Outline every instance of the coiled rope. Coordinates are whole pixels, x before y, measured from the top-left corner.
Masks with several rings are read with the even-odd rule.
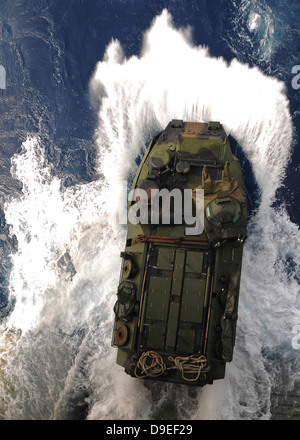
[[[166,366],[161,355],[153,351],[149,351],[143,353],[139,359],[135,367],[134,373],[137,378],[152,377],[157,377],[163,374],[166,370]],[[138,369],[142,371],[140,375],[137,371]]]
[[[158,377],[162,375],[167,371],[176,369],[180,371],[183,380],[191,382],[197,381],[201,375],[204,380],[206,377],[206,373],[210,371],[211,368],[205,356],[201,355],[197,356],[193,355],[186,357],[178,357],[174,358],[171,356],[167,359],[175,364],[167,368],[161,355],[153,351],[149,351],[142,354],[135,366],[134,373],[137,378],[154,377]],[[192,375],[192,377],[187,377],[187,375]]]
[[[211,368],[205,356],[203,355],[196,357],[194,355],[186,357],[178,357],[174,358],[170,356],[168,359],[176,364],[168,369],[177,369],[181,371],[182,379],[186,381],[193,382],[199,380],[201,373],[204,380],[206,377],[206,373],[210,371]],[[192,375],[196,375],[196,377],[187,377],[186,374]]]

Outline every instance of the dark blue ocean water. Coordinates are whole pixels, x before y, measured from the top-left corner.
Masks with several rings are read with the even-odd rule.
[[[53,0],[49,2],[29,0],[14,2],[3,0],[0,7],[2,37],[0,51],[0,61],[7,71],[7,89],[2,98],[2,132],[3,156],[8,160],[11,153],[19,147],[27,132],[38,132],[48,140],[54,140],[61,148],[62,154],[55,168],[70,173],[69,183],[74,179],[90,180],[93,175],[93,148],[89,143],[95,130],[95,115],[88,99],[88,84],[97,63],[103,57],[107,44],[113,39],[119,40],[127,57],[139,54],[142,46],[143,34],[157,15],[165,8],[170,12],[176,27],[191,26],[194,45],[207,46],[212,57],[222,57],[229,62],[234,58],[251,66],[257,66],[268,75],[278,78],[286,84],[295,130],[295,147],[288,173],[283,196],[286,201],[291,219],[299,224],[300,214],[298,203],[297,169],[299,160],[298,147],[300,92],[292,88],[292,68],[299,63],[300,49],[298,20],[300,7],[297,1],[290,1],[288,9],[283,1],[235,1],[229,0],[191,1],[118,1],[68,0],[64,2]],[[249,30],[250,15],[259,14],[256,32]],[[62,160],[72,150],[72,161]]]
[[[51,172],[54,176],[58,177],[65,188],[94,181],[99,178],[96,160],[97,152],[94,137],[98,122],[94,104],[90,99],[89,84],[98,62],[102,60],[107,46],[114,39],[120,41],[126,58],[140,55],[145,31],[150,27],[153,19],[167,9],[171,15],[175,28],[190,27],[194,46],[206,46],[211,57],[217,58],[221,57],[229,63],[234,59],[251,67],[255,67],[268,76],[276,78],[285,84],[294,130],[293,150],[286,171],[286,175],[274,201],[274,207],[285,206],[290,222],[300,226],[300,209],[298,201],[300,196],[299,176],[300,164],[300,89],[292,87],[293,67],[300,64],[300,0],[291,0],[287,3],[282,0],[183,0],[0,0],[0,64],[6,68],[6,89],[0,93],[0,192],[4,202],[21,191],[21,184],[11,178],[10,161],[28,135],[36,135],[41,139],[47,159],[53,166]],[[9,278],[12,265],[8,254],[17,249],[17,244],[8,229],[4,212],[1,207],[1,230],[8,238],[2,241],[3,260],[1,272],[1,319],[6,318],[13,310],[14,302],[9,300]],[[232,139],[233,151],[243,163],[246,178],[250,215],[257,208],[260,195],[253,174],[251,165],[241,147]],[[66,412],[69,418],[86,417],[87,404],[81,412],[82,401],[89,393],[84,385],[78,394],[69,399],[70,408]],[[291,256],[286,263],[287,272],[294,271],[296,264]],[[43,409],[36,413],[28,411],[32,418],[43,418]],[[10,410],[10,417],[14,419],[14,411]],[[54,417],[46,413],[45,418]],[[84,333],[75,336],[80,339]],[[73,359],[70,353],[70,366]]]

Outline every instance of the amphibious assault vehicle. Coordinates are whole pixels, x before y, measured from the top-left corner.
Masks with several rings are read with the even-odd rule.
[[[172,120],[165,129],[152,140],[140,164],[134,180],[128,204],[128,231],[125,251],[121,253],[122,267],[114,310],[115,316],[112,345],[117,347],[117,361],[130,376],[202,386],[225,377],[226,362],[232,361],[235,342],[243,247],[246,236],[247,218],[247,204],[243,177],[240,162],[232,153],[229,141],[222,125],[218,122],[201,123]]]

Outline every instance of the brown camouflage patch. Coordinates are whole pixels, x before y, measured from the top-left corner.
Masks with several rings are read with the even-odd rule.
[[[194,138],[196,138],[198,134],[198,133],[203,132],[205,128],[205,124],[204,123],[192,122],[186,122],[185,125],[183,135],[183,137]]]

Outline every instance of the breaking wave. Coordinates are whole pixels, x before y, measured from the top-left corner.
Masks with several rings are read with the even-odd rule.
[[[6,218],[18,240],[19,250],[12,258],[13,267],[10,280],[10,299],[15,301],[14,309],[2,325],[0,376],[0,414],[6,419],[54,419],[78,417],[93,419],[185,419],[270,419],[271,392],[280,382],[282,371],[288,369],[290,387],[295,377],[295,352],[291,345],[293,326],[299,323],[299,238],[298,229],[288,218],[284,205],[274,208],[277,190],[284,182],[286,168],[291,155],[293,135],[289,106],[283,83],[235,60],[228,64],[221,58],[212,58],[207,48],[194,46],[189,29],[175,29],[170,15],[165,9],[144,35],[143,49],[139,55],[126,59],[119,41],[114,40],[108,45],[104,59],[96,67],[90,86],[91,99],[98,114],[98,128],[94,138],[98,148],[99,181],[65,189],[51,171],[40,138],[27,139],[13,161],[12,174],[23,182],[23,196],[8,202],[5,210]],[[259,189],[258,205],[250,220],[248,240],[245,245],[236,346],[233,364],[228,364],[226,379],[201,389],[168,384],[145,384],[126,375],[115,363],[115,350],[110,346],[113,316],[112,312],[119,277],[120,253],[124,246],[126,231],[117,221],[118,208],[121,202],[123,180],[130,181],[149,140],[173,118],[198,121],[218,120],[237,142],[251,166]],[[253,31],[259,20],[253,17],[250,26]]]

